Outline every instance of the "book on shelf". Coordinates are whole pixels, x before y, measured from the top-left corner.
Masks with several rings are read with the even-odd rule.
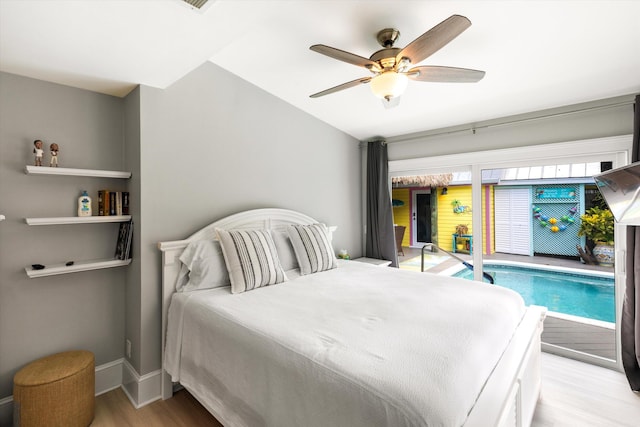
[[[107,190],[98,190],[98,216],[107,216],[116,215],[121,216],[130,214],[129,205],[129,192],[122,192],[118,191],[114,192]]]
[[[119,216],[122,216],[122,192],[117,191],[119,192],[115,192],[115,206],[116,204],[115,214]]]
[[[121,223],[119,227],[118,235],[114,257],[115,259],[124,260],[131,258],[131,249],[133,230],[133,221]]]
[[[109,215],[116,215],[116,192],[109,192]]]
[[[108,215],[108,191],[106,190],[99,190],[98,193],[98,214],[99,216],[103,216]]]
[[[128,215],[130,214],[129,207],[129,192],[124,191],[126,192],[122,192],[122,215]]]
[[[118,234],[115,251],[114,258],[120,260],[124,259],[126,251],[125,247],[126,243],[126,239],[127,233],[128,223],[120,223]]]
[[[129,221],[129,226],[127,230],[127,239],[125,249],[125,258],[123,259],[129,259],[132,257],[132,253],[131,249],[132,247],[133,227],[134,229],[133,221]]]

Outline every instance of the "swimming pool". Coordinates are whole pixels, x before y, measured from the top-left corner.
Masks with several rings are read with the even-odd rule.
[[[538,305],[545,306],[551,311],[609,322],[615,322],[615,309],[614,278],[612,273],[586,272],[582,270],[562,271],[558,269],[549,270],[529,265],[517,264],[500,264],[486,263],[483,270],[493,276],[497,285],[512,289],[522,295],[526,305]],[[465,268],[451,276],[473,279],[473,272]]]

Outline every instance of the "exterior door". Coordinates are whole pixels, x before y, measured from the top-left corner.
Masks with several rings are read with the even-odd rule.
[[[502,188],[496,187],[494,194],[495,230],[495,246],[496,252],[523,255],[531,255],[531,192],[529,188]]]
[[[412,241],[413,244],[426,243],[431,243],[431,195],[430,190],[418,190],[413,191],[412,210],[412,228],[413,232]]]

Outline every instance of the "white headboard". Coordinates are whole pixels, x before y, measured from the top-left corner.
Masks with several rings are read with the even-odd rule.
[[[187,245],[193,241],[204,240],[217,240],[215,233],[215,228],[228,229],[267,229],[274,230],[285,229],[288,225],[297,224],[303,225],[317,223],[315,219],[295,211],[283,209],[268,208],[266,209],[258,209],[241,212],[218,220],[205,227],[183,240],[159,242],[158,247],[162,253],[162,361],[164,365],[164,352],[165,346],[168,310],[172,295],[175,291],[175,286],[180,268],[180,263],[178,259]],[[170,377],[163,369],[162,382],[162,390],[163,400],[172,396],[172,385]],[[330,232],[334,231],[337,227],[330,227]]]

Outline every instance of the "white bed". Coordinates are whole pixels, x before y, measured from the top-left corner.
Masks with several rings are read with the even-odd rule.
[[[350,261],[341,262],[336,269],[301,276],[294,270],[287,271],[287,282],[232,295],[228,286],[184,292],[174,292],[181,265],[178,258],[190,242],[215,239],[215,228],[282,230],[290,224],[314,224],[314,219],[296,212],[277,209],[263,209],[245,212],[219,220],[184,240],[159,243],[163,258],[163,398],[172,396],[172,380],[181,382],[223,425],[270,426],[458,426],[529,426],[540,390],[539,353],[544,308],[524,307],[518,294],[498,287],[425,273],[415,273]]]

